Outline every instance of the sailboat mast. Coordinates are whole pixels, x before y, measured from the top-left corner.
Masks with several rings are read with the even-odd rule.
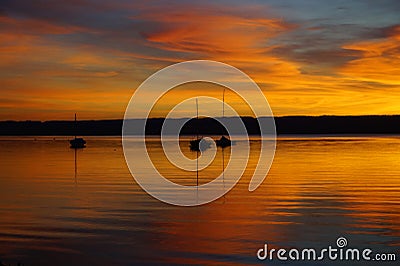
[[[198,139],[199,135],[199,131],[198,127],[199,127],[198,123],[199,115],[198,104],[198,100],[196,97],[196,139]]]
[[[75,117],[74,122],[75,120],[74,124],[74,128],[75,138],[76,140],[77,134],[77,115],[75,112]]]
[[[199,138],[198,121],[199,116],[198,103],[198,98],[196,98],[196,140],[197,142]],[[196,161],[196,178],[197,188],[199,184],[199,177],[198,166],[199,152],[197,148],[196,152],[197,154]],[[198,149],[200,145],[200,143],[199,142],[198,145]]]
[[[223,90],[223,95],[222,100],[223,98],[222,109],[222,116],[224,119],[224,106],[225,108],[224,104],[225,92],[225,87]]]

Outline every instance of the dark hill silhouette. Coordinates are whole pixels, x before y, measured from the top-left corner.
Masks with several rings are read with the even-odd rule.
[[[276,117],[275,121],[278,134],[400,134],[400,115],[383,116],[373,115],[368,116],[296,116]],[[0,135],[73,135],[75,134],[73,121],[0,121]],[[84,120],[77,122],[77,135],[83,136],[88,135],[121,135],[122,124],[122,120]],[[181,135],[192,135],[196,133],[197,127],[201,135],[213,135],[228,134],[221,124],[212,118],[200,118],[196,127],[194,119],[187,122],[181,131]],[[159,135],[165,118],[152,118],[147,120],[146,129],[146,133],[150,135]],[[256,119],[251,117],[241,117],[249,134],[254,135],[261,133]],[[233,119],[239,118],[226,117],[221,119],[226,123]],[[133,119],[134,122],[145,121],[142,119]],[[271,119],[269,118],[259,118],[262,119]]]

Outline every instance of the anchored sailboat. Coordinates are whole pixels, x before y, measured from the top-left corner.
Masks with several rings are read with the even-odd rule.
[[[198,106],[198,100],[196,97],[196,138],[195,140],[191,140],[189,145],[191,150],[196,151],[200,151],[200,141],[204,138],[199,138],[198,125]]]
[[[76,134],[77,130],[77,117],[75,112],[75,135],[74,139],[70,140],[70,148],[78,149],[79,148],[85,148],[86,142],[83,138],[77,138]]]
[[[220,139],[216,140],[216,144],[219,148],[220,147],[224,148],[232,145],[232,144],[231,140],[223,135],[222,135]],[[224,118],[224,103],[225,93],[225,89],[224,87],[223,93],[223,97],[222,114],[222,118]]]

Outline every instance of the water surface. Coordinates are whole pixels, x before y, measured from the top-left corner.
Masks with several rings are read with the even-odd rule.
[[[256,264],[279,265],[277,261],[258,261],[256,251],[266,243],[276,248],[309,247],[320,248],[335,244],[336,238],[343,236],[347,238],[351,247],[368,248],[378,252],[393,252],[400,254],[400,137],[342,137],[320,137],[304,136],[300,137],[282,137],[278,140],[276,154],[270,173],[262,185],[253,193],[248,192],[248,184],[258,158],[259,140],[252,138],[252,150],[245,174],[233,190],[215,202],[198,207],[178,207],[159,202],[144,192],[135,182],[126,166],[120,139],[116,137],[87,137],[88,148],[76,151],[69,148],[66,137],[1,137],[0,144],[0,260],[6,263],[32,265],[157,265],[161,264],[230,265]],[[196,185],[196,173],[179,171],[166,161],[161,148],[157,140],[148,140],[148,148],[155,165],[169,178],[175,182],[187,185]],[[199,173],[200,182],[208,182],[220,174],[222,170],[222,154],[219,149],[213,164],[207,169]],[[196,155],[187,150],[187,140],[181,144],[184,153],[193,159]],[[229,147],[224,153],[224,165],[229,158]],[[304,263],[287,262],[288,265],[304,265]],[[383,265],[397,265],[396,262],[384,262]],[[345,265],[354,265],[354,262],[341,262]]]

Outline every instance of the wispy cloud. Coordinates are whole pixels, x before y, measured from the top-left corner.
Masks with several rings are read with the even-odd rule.
[[[400,25],[396,25],[385,30],[387,36],[384,38],[369,40],[348,44],[343,47],[346,49],[355,50],[361,52],[361,56],[360,57],[345,64],[340,70],[342,74],[350,78],[360,80],[374,82],[384,84],[400,86]]]

